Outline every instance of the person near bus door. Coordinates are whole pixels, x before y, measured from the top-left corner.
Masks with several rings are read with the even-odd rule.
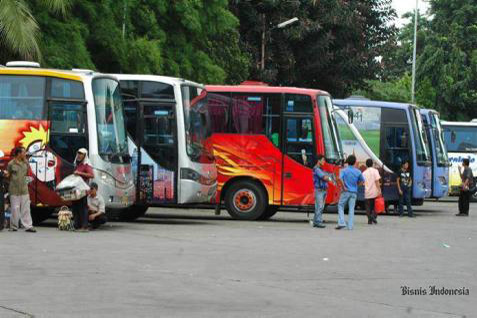
[[[30,199],[28,187],[28,180],[27,178],[29,166],[26,156],[26,151],[24,147],[17,147],[12,151],[13,159],[8,163],[6,176],[9,178],[9,193],[11,208],[10,231],[17,231],[19,226],[19,219],[25,228],[25,232],[36,232],[36,229],[33,227],[30,209]]]
[[[468,158],[463,159],[462,166],[459,166],[459,172],[462,182],[462,187],[460,191],[458,206],[459,208],[459,213],[455,216],[469,216],[469,205],[471,194],[470,189],[475,186],[474,184],[474,178],[472,170],[469,166],[470,162]]]
[[[79,231],[84,232],[88,231],[88,215],[87,196],[86,196],[78,200],[72,202],[72,207],[74,218],[74,224],[75,228]],[[80,148],[77,152],[76,157],[74,162],[75,168],[74,174],[83,178],[83,179],[88,185],[90,180],[94,177],[93,170],[89,162],[88,155],[88,151],[84,148]]]
[[[353,230],[354,213],[355,205],[357,197],[358,190],[358,186],[365,182],[363,175],[360,170],[356,168],[356,163],[357,161],[355,155],[350,155],[347,159],[348,167],[340,171],[339,183],[342,190],[339,201],[338,206],[338,224],[336,228],[338,231],[346,227],[346,223],[344,219],[344,208],[347,203],[348,205],[348,222],[347,226],[349,230]]]
[[[399,195],[399,216],[402,217],[404,212],[404,203],[407,207],[408,217],[414,217],[413,210],[411,205],[412,185],[413,180],[412,179],[411,174],[409,170],[409,161],[405,161],[401,163],[401,168],[397,180],[397,184]]]
[[[328,186],[329,177],[325,173],[321,168],[325,162],[325,157],[320,154],[317,157],[318,160],[317,163],[313,169],[313,178],[315,197],[315,211],[314,218],[312,222],[313,227],[320,228],[324,228],[327,227],[323,224],[322,215],[324,209]]]
[[[365,196],[366,212],[368,219],[368,224],[377,224],[377,215],[375,209],[375,200],[381,195],[381,191],[380,182],[381,177],[378,170],[373,167],[373,159],[367,159],[366,163],[367,169],[363,173],[365,181]]]

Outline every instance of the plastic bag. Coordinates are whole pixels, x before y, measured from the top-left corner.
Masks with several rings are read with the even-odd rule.
[[[383,196],[380,196],[375,199],[375,210],[376,214],[381,214],[385,212],[385,201]]]
[[[89,191],[91,189],[90,188],[86,182],[84,181],[82,177],[73,174],[68,176],[61,181],[56,188],[57,190],[61,190],[71,188],[75,188],[75,190],[85,191]]]

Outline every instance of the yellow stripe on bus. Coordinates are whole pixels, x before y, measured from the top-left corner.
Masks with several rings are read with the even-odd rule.
[[[30,69],[26,70],[20,69],[16,69],[0,68],[0,75],[2,74],[15,75],[27,75],[38,76],[55,77],[73,80],[80,81],[82,81],[81,77],[76,75],[65,73],[59,71],[45,70],[34,70]]]

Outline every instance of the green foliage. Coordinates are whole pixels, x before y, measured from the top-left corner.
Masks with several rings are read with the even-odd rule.
[[[411,78],[409,74],[406,74],[401,78],[390,81],[386,81],[374,80],[367,81],[367,89],[360,89],[353,92],[353,95],[360,95],[373,100],[389,101],[398,102],[410,102],[411,98],[410,94],[411,90]]]
[[[328,91],[336,96],[346,96],[356,87],[365,86],[365,80],[375,78],[380,68],[376,58],[381,55],[387,41],[396,31],[388,22],[396,16],[389,0],[372,0],[342,1],[338,0],[316,1],[311,0],[297,1],[276,1],[272,0],[256,1],[237,1],[231,1],[231,9],[240,19],[240,32],[243,49],[252,56],[251,78],[276,84],[320,88]],[[262,35],[265,30],[266,45],[265,60],[266,67],[263,71],[260,66]],[[300,18],[299,22],[282,29],[273,28],[278,24],[295,16]]]
[[[30,7],[32,12],[31,19],[35,24],[34,16],[38,22],[41,35],[31,31],[32,37],[40,40],[36,43],[43,54],[40,61],[45,67],[64,68],[87,68],[112,73],[127,73],[158,74],[181,77],[205,83],[238,83],[248,78],[249,56],[240,49],[238,27],[240,21],[228,10],[228,0],[207,1],[187,0],[170,1],[166,0],[72,0],[66,1],[50,0],[48,1],[33,1]],[[68,16],[59,16],[51,13],[62,12],[70,8]],[[5,62],[11,55],[0,55],[0,62]],[[0,8],[0,31],[2,25],[2,12]],[[18,36],[13,38],[12,42],[17,43]],[[8,0],[0,0],[0,3],[7,2],[15,2]],[[33,57],[39,56],[28,53]]]

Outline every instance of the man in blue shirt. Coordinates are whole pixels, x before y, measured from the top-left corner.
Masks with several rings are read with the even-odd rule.
[[[360,170],[355,167],[356,163],[356,158],[354,155],[350,155],[347,159],[348,167],[342,170],[341,169],[339,182],[342,190],[339,201],[338,206],[338,226],[336,227],[337,231],[346,227],[346,223],[344,219],[344,208],[347,203],[348,205],[348,229],[352,231],[353,225],[355,204],[356,202],[358,190],[358,185],[363,184],[365,180]]]
[[[325,162],[325,159],[323,155],[320,154],[317,156],[318,160],[313,170],[313,177],[315,196],[315,211],[314,218],[312,223],[313,227],[320,228],[325,228],[322,219],[322,215],[324,208],[325,204],[325,200],[327,193],[329,177],[325,173],[321,168]]]

